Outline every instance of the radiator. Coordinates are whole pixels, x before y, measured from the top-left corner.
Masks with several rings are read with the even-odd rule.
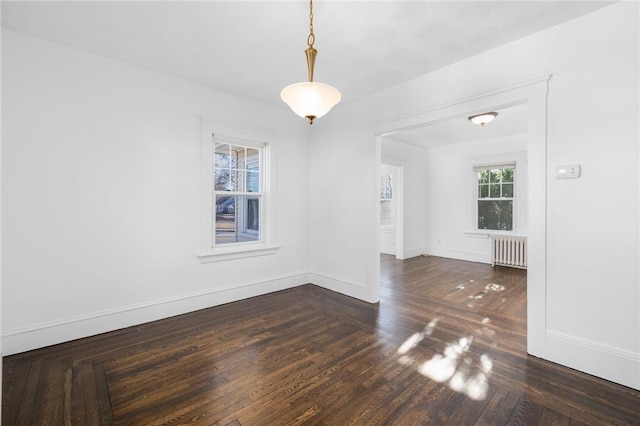
[[[492,257],[492,266],[498,265],[524,269],[527,269],[527,241],[526,237],[499,236],[491,235]]]

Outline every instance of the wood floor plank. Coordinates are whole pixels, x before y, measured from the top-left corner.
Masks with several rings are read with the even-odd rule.
[[[510,416],[511,412],[506,411],[503,407],[514,407],[518,401],[520,397],[518,394],[500,388],[488,399],[488,403],[484,405],[484,410],[480,415],[476,422],[479,425],[487,425],[508,424],[507,421]]]
[[[17,419],[19,410],[24,397],[24,393],[27,382],[26,378],[28,377],[32,362],[31,359],[21,359],[5,358],[3,364],[3,387],[4,391],[2,394],[2,418],[4,423],[9,424],[17,424]],[[12,390],[9,393],[8,389]]]
[[[477,424],[640,425],[640,392],[526,355],[526,271],[432,257],[419,257],[403,261],[381,256],[381,302],[371,304],[314,286],[307,285],[5,358],[3,373],[2,425],[70,424],[77,425],[293,425],[300,424],[333,425]]]
[[[30,367],[25,376],[22,396],[20,399],[16,416],[14,421],[16,425],[27,425],[35,423],[33,419],[35,416],[42,415],[41,403],[37,400],[36,395],[38,393],[39,389],[40,376],[43,359],[35,359],[30,363]],[[3,385],[3,394],[8,391],[7,387]],[[3,416],[3,422],[5,422],[5,418]],[[40,407],[37,409],[33,409],[36,407]]]
[[[100,425],[99,415],[98,398],[97,396],[93,363],[87,362],[78,362],[73,365],[72,394],[72,424]]]

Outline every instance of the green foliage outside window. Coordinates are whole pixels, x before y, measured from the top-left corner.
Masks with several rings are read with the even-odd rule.
[[[513,231],[513,209],[514,187],[514,168],[497,168],[478,171],[477,211],[478,215],[478,229],[509,231]]]

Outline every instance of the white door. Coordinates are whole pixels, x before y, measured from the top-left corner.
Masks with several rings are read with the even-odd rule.
[[[380,252],[384,254],[397,255],[396,245],[397,221],[397,193],[398,175],[396,166],[385,164],[381,164],[380,189]]]

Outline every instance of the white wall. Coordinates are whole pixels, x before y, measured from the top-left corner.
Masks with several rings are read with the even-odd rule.
[[[547,271],[538,271],[546,282],[543,349],[540,354],[547,359],[640,389],[639,209],[638,94],[638,3],[621,2],[537,34],[486,52],[361,100],[335,109],[326,122],[332,125],[312,146],[311,254],[314,272],[332,277],[335,290],[376,301],[379,295],[375,261],[376,251],[368,246],[376,243],[375,180],[377,175],[379,154],[371,129],[380,123],[398,117],[434,109],[458,100],[516,85],[551,73],[548,100],[546,217]],[[582,164],[583,178],[561,182],[553,178],[553,166],[567,164]],[[351,214],[333,215],[343,204],[353,206]],[[337,176],[329,172],[337,169],[345,171]],[[337,152],[344,152],[346,156],[332,157]]]
[[[2,349],[2,340],[1,336],[2,324],[2,264],[1,260],[2,256],[2,243],[0,237],[0,378],[3,377],[2,374],[3,362],[2,358],[4,353]],[[2,145],[2,139],[0,136],[0,189],[2,186],[2,163],[1,159]],[[0,235],[2,235],[2,207],[2,193],[0,190]],[[2,399],[2,380],[0,380],[0,402]],[[2,36],[0,32],[0,59],[2,54],[1,40]],[[2,78],[2,71],[0,65],[0,82]],[[0,411],[0,424],[2,420],[1,410]],[[1,106],[2,102],[0,102],[0,117],[2,108]],[[0,21],[2,14],[0,9]]]
[[[426,151],[417,147],[386,138],[382,141],[381,152],[383,161],[402,165],[404,169],[403,183],[403,204],[402,208],[403,220],[403,254],[402,258],[406,259],[424,254],[427,220],[425,213],[427,207],[426,176],[427,171],[425,167]]]
[[[244,298],[308,282],[309,153],[304,120],[293,120],[290,111],[268,107],[236,96],[3,29],[2,46],[2,267],[2,328],[4,353],[8,354]],[[200,117],[232,127],[277,133],[276,200],[280,249],[275,255],[204,264],[198,262]]]
[[[374,165],[369,142],[350,138],[351,127],[342,132],[330,133],[331,129],[338,128],[339,120],[344,112],[344,105],[339,104],[326,116],[322,117],[323,131],[321,135],[315,134],[311,137],[310,192],[312,196],[310,202],[310,280],[315,284],[371,302],[378,301],[377,289],[371,289],[369,284],[373,278],[371,268],[372,251],[379,255],[379,234],[379,222],[373,218],[372,205],[372,197],[379,201],[380,158]],[[366,176],[353,176],[360,171]]]
[[[638,4],[623,1],[554,28],[489,51],[356,102],[346,99],[322,120],[322,131],[310,132],[303,120],[291,122],[289,111],[272,109],[242,98],[4,30],[2,44],[2,245],[2,310],[3,352],[10,353],[233,300],[308,281],[372,302],[379,300],[377,196],[379,192],[380,147],[374,141],[372,127],[393,118],[437,108],[450,102],[493,91],[552,73],[548,99],[547,164],[547,253],[544,357],[640,389],[640,350],[638,118]],[[243,128],[251,116],[251,126],[277,132],[280,154],[277,171],[279,212],[281,250],[276,255],[245,260],[201,265],[196,261],[197,244],[199,115]],[[583,165],[583,178],[572,181],[553,180],[552,167],[569,162]],[[618,206],[611,221],[611,205]]]
[[[474,201],[477,193],[473,170],[474,165],[519,160],[516,172],[516,199],[514,205],[514,232],[518,235],[527,236],[527,176],[526,157],[527,139],[525,135],[504,138],[443,145],[426,150],[426,158],[423,166],[426,172],[423,192],[427,194],[426,210],[421,215],[426,224],[424,254],[477,262],[491,263],[491,251],[490,240],[486,234],[473,233],[475,228]]]
[[[491,252],[490,241],[486,235],[471,234],[474,224],[473,203],[475,191],[472,168],[474,164],[519,160],[521,166],[517,174],[518,194],[515,211],[516,234],[527,236],[527,167],[526,160],[527,138],[525,134],[503,138],[441,145],[425,149],[388,138],[382,139],[381,154],[383,163],[402,164],[405,172],[404,187],[404,234],[404,259],[425,254],[477,262],[491,263]],[[385,242],[381,234],[381,248]]]

